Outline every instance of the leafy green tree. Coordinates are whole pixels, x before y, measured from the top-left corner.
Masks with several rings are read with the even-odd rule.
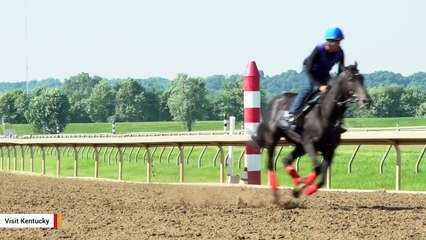
[[[170,98],[168,100],[168,104],[171,113],[175,121],[181,121],[184,125],[187,130],[190,131],[192,130],[192,126],[196,120],[203,120],[205,112],[205,105],[207,101],[206,94],[205,83],[202,78],[194,78],[190,77],[186,74],[178,74],[177,78],[172,82]]]
[[[169,107],[167,103],[170,96],[170,91],[166,90],[160,94],[159,99],[160,103],[159,110],[159,120],[165,121],[169,121],[173,119],[173,118],[171,115]]]
[[[24,124],[28,123],[27,119],[26,118],[26,114],[29,109],[30,97],[31,96],[27,94],[23,91],[19,91],[21,92],[16,92],[15,104],[16,112],[15,123],[19,123]]]
[[[240,81],[233,83],[226,81],[223,87],[219,98],[220,102],[219,101],[219,106],[221,106],[221,110],[227,117],[232,116],[236,117],[236,121],[239,121],[243,120],[244,108],[243,85],[242,78]]]
[[[426,72],[417,72],[405,78],[408,80],[409,84],[409,86],[414,86],[419,88],[424,91],[426,91]]]
[[[170,84],[170,80],[164,78],[158,77],[149,77],[151,78],[143,79],[137,79],[136,81],[145,89],[149,91],[156,89],[162,91],[164,91]]]
[[[13,94],[11,93],[5,93],[7,94],[3,94],[0,98],[0,113],[2,117],[5,122],[13,123],[16,115],[15,100],[15,98]]]
[[[102,79],[101,77],[97,76],[92,77],[87,73],[83,72],[75,76],[71,76],[70,78],[65,80],[64,83],[63,90],[66,95],[69,96],[71,101],[80,100],[85,98],[89,98],[93,89]]]
[[[378,87],[370,88],[369,92],[373,101],[373,104],[370,110],[358,110],[356,103],[349,105],[349,108],[346,114],[347,117],[410,117],[418,114],[418,110],[422,103],[426,101],[426,97],[423,91],[416,87],[410,87],[406,88],[401,85],[394,85],[388,86],[382,85]]]
[[[44,79],[37,81],[36,82],[34,88],[58,88],[58,89],[63,87],[63,83],[58,79],[54,78],[46,78],[48,79]],[[32,89],[31,87],[30,90]]]
[[[162,93],[158,91],[155,88],[150,91],[148,91],[144,94],[146,95],[145,99],[143,103],[143,112],[144,112],[142,120],[145,121],[158,121],[162,119],[160,119],[161,109],[161,105],[160,98]]]
[[[88,101],[88,112],[92,121],[97,122],[107,122],[110,117],[114,114],[114,94],[108,81],[104,80],[97,84],[94,88]]]
[[[271,77],[269,76],[265,76],[260,79],[261,88],[266,90],[268,100],[270,100],[274,97],[283,92],[298,92],[303,77],[302,74],[297,72],[293,70],[289,70],[289,71],[281,73],[280,75],[276,75]]]
[[[223,75],[215,75],[207,77],[206,76],[205,81],[206,89],[208,89],[214,92],[219,91],[223,88],[223,85],[226,80],[226,77]]]
[[[236,121],[242,121],[244,116],[244,97],[243,82],[243,78],[241,75],[240,78],[235,80],[226,79],[222,86],[221,92],[217,93],[214,92],[209,94],[207,98],[208,100],[208,104],[206,108],[207,112],[208,119],[215,120],[220,120],[224,117],[228,118],[232,116],[236,117]],[[260,95],[261,99],[261,108],[266,108],[267,104],[268,104],[267,95],[265,90],[261,90]]]
[[[26,82],[27,81],[15,82],[1,82],[0,85],[0,93],[4,93],[13,91],[17,90],[21,90],[25,92],[27,91],[27,86],[29,91],[32,91],[37,88],[61,88],[63,84],[61,82],[59,79],[51,78],[46,78],[48,79],[38,80],[33,80]]]
[[[388,71],[376,71],[376,72],[369,74],[364,74],[365,81],[365,85],[370,88],[371,87],[377,87],[381,85],[399,85],[406,86],[408,85],[408,81],[401,74]]]
[[[224,105],[221,98],[221,94],[216,92],[212,93],[210,90],[209,92],[206,96],[206,104],[204,104],[205,108],[205,115],[204,115],[206,120],[223,120],[224,116]]]
[[[373,105],[370,111],[370,115],[377,117],[404,117],[415,116],[418,108],[426,99],[423,91],[418,88],[412,87],[406,88],[401,85],[392,85],[388,86],[383,85],[370,89],[369,91],[373,101]]]
[[[409,88],[404,88],[404,91],[400,99],[400,107],[402,108],[403,112],[398,116],[405,117],[411,117],[416,116],[417,110],[420,106],[422,103],[426,102],[426,97],[425,92],[424,92],[420,89],[416,87],[407,87]]]
[[[29,97],[24,91],[20,90],[16,90],[3,94],[0,98],[0,116],[3,117],[6,122],[13,123],[27,123],[25,116],[25,114],[28,109],[29,101]]]
[[[76,76],[72,76],[64,81],[64,85],[63,90],[69,98],[71,106],[70,110],[71,122],[91,122],[89,111],[89,104],[88,99],[90,98],[92,91],[97,84],[103,79],[97,75],[92,77],[87,73],[81,73]]]
[[[72,105],[70,102],[70,121],[74,123],[85,123],[92,122],[88,110],[89,112],[89,103],[88,99],[82,99],[72,103]]]
[[[403,94],[404,86],[392,85],[388,87],[383,85],[375,88],[370,89],[370,95],[373,101],[373,105],[370,110],[374,116],[379,117],[392,117],[401,116],[403,113],[403,109],[401,108],[400,101],[401,95]]]
[[[115,111],[115,121],[127,121],[129,122],[142,121],[144,113],[143,105],[146,98],[145,94],[145,90],[133,79],[128,79],[120,83],[115,87],[117,88],[116,93],[115,104],[116,102]]]
[[[419,117],[426,117],[426,102],[424,102],[421,104],[420,105],[416,112],[416,116]]]
[[[27,113],[27,117],[28,121],[32,124],[35,133],[56,133],[57,131],[62,132],[68,123],[70,106],[69,101],[67,97],[62,91],[55,89],[42,89],[35,92],[36,94],[30,103],[30,107]]]

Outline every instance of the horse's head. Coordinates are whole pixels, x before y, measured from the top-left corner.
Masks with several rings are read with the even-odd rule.
[[[364,78],[359,72],[357,68],[357,63],[354,64],[347,67],[343,67],[339,75],[338,80],[341,85],[341,92],[345,100],[349,100],[358,101],[358,108],[368,108],[372,102],[370,97],[368,94],[366,89],[364,85]]]

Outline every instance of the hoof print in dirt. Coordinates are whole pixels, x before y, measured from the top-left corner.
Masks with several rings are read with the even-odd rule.
[[[295,201],[289,200],[291,201],[284,202],[282,205],[283,208],[286,209],[306,209],[306,206],[303,204],[297,201]]]
[[[240,197],[239,196],[236,203],[237,207],[247,207],[247,203]]]

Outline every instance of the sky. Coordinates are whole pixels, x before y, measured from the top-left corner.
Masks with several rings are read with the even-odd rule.
[[[322,44],[325,30],[336,23],[344,32],[345,38],[341,45],[345,52],[345,60],[348,65],[357,60],[361,72],[366,73],[385,70],[400,73],[405,76],[421,71],[426,71],[426,30],[426,0],[359,0],[355,1],[335,0],[163,0],[0,0],[0,82],[16,82],[28,80],[39,80],[51,77],[63,80],[82,72],[107,78],[137,78],[160,77],[174,79],[178,73],[185,73],[195,77],[203,77],[219,74],[223,75],[244,74],[247,64],[253,60],[266,75],[272,76],[290,70],[300,71],[303,60],[317,44]]]

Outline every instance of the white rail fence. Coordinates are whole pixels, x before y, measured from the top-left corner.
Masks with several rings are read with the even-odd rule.
[[[218,132],[178,133],[153,133],[147,134],[137,133],[118,135],[107,134],[65,135],[31,135],[0,138],[0,167],[2,171],[11,169],[11,155],[13,151],[14,171],[17,171],[18,155],[21,155],[21,170],[24,171],[25,153],[30,152],[30,171],[34,172],[34,150],[41,150],[42,166],[42,172],[44,176],[46,169],[46,152],[56,155],[56,176],[61,177],[61,156],[72,152],[74,157],[74,176],[78,177],[78,166],[79,158],[83,158],[85,152],[88,159],[90,154],[94,160],[94,177],[99,178],[99,163],[100,159],[111,161],[111,155],[115,154],[118,164],[118,179],[122,180],[123,173],[124,155],[123,149],[130,149],[128,160],[133,156],[138,159],[141,149],[145,150],[144,156],[147,160],[147,182],[152,182],[153,162],[153,154],[161,147],[160,162],[166,146],[179,151],[177,162],[180,169],[180,182],[184,182],[185,156],[183,147],[191,147],[186,160],[188,160],[194,146],[200,146],[204,147],[197,163],[201,164],[200,160],[207,147],[218,147],[214,159],[219,158],[220,170],[220,182],[225,183],[225,153],[223,148],[229,146],[245,146],[250,140],[250,136],[241,134],[237,135],[226,135],[223,130]],[[391,129],[372,129],[357,131],[351,130],[342,135],[342,145],[353,145],[357,146],[348,164],[348,172],[351,172],[352,162],[358,151],[360,145],[389,145],[384,157],[381,162],[381,169],[392,145],[396,150],[395,181],[395,190],[401,190],[401,166],[402,158],[400,145],[425,145],[416,163],[416,171],[418,172],[420,163],[426,150],[426,129],[422,128],[414,130],[404,130],[393,128]],[[327,174],[327,188],[331,188],[331,175],[330,170]],[[284,139],[280,142],[280,146],[290,146]],[[107,148],[101,157],[100,148]],[[277,151],[280,154],[282,148]],[[239,159],[242,159],[242,153]],[[167,162],[170,159],[168,155]]]

